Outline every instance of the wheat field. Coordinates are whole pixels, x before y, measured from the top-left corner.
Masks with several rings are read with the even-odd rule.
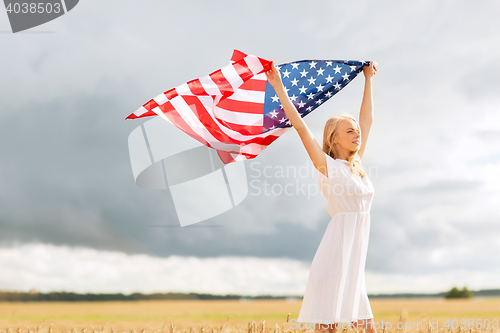
[[[230,300],[177,300],[173,301],[69,302],[0,302],[0,333],[182,333],[260,333],[313,332],[312,327],[302,327],[296,322],[300,309],[301,301],[292,302],[284,300],[252,300],[248,301]],[[429,333],[451,332],[468,333],[485,332],[500,333],[499,325],[500,317],[500,298],[475,298],[467,300],[425,299],[374,299],[370,301],[379,333],[418,333],[422,332]],[[479,327],[479,323],[488,323],[488,327]],[[429,321],[435,326],[429,331]],[[354,331],[347,327],[343,333]],[[449,328],[445,327],[447,320]]]

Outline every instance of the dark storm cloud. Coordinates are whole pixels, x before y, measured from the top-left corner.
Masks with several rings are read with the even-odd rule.
[[[108,96],[83,96],[70,97],[46,103],[38,103],[36,109],[28,104],[17,109],[0,124],[0,132],[13,143],[1,145],[0,153],[4,158],[2,165],[2,184],[4,189],[10,189],[1,193],[3,208],[0,212],[1,229],[0,240],[5,245],[15,242],[46,242],[59,245],[76,245],[109,250],[117,250],[129,253],[147,253],[155,255],[192,255],[202,257],[220,256],[226,254],[271,257],[287,256],[307,261],[311,260],[323,230],[308,229],[291,220],[281,222],[278,216],[270,214],[267,209],[261,213],[268,218],[261,224],[252,224],[258,215],[251,196],[246,199],[247,210],[256,212],[244,220],[241,216],[240,206],[220,216],[199,225],[216,223],[223,228],[205,228],[195,229],[162,227],[179,225],[174,207],[167,191],[144,190],[134,184],[130,164],[126,139],[130,130],[130,126],[117,126],[122,120],[118,112],[126,107]],[[298,198],[277,198],[285,204]],[[304,244],[295,247],[294,243],[302,240]],[[244,233],[239,227],[250,230]],[[279,183],[279,178],[271,181]],[[242,221],[250,226],[242,226]]]
[[[131,222],[142,218],[155,219],[155,205],[161,207],[161,198],[147,193],[126,196],[136,188],[131,177],[126,145],[120,138],[126,137],[128,129],[115,125],[117,113],[109,110],[121,110],[123,106],[104,97],[82,95],[69,97],[45,103],[25,104],[6,117],[0,125],[2,136],[12,143],[1,146],[0,151],[4,159],[2,165],[2,182],[4,190],[1,194],[3,205],[0,215],[3,227],[1,237],[3,242],[18,239],[25,242],[35,240],[60,244],[75,244],[103,248],[114,248],[118,243],[121,250],[141,250],[141,245],[125,226]]]
[[[488,221],[478,213],[477,218],[464,217],[460,219],[448,216],[450,208],[458,211],[462,207],[466,207],[477,199],[477,195],[484,183],[477,181],[456,181],[440,180],[421,187],[408,187],[390,194],[384,203],[377,203],[372,210],[372,223],[371,236],[376,242],[370,241],[367,263],[367,268],[375,272],[386,272],[414,274],[422,274],[422,272],[431,272],[438,273],[460,268],[489,270],[496,260],[491,254],[492,248],[500,231],[500,227],[490,216]],[[437,249],[446,249],[441,261],[434,263],[431,259]],[[427,210],[433,213],[416,218]],[[470,249],[462,253],[465,248]]]

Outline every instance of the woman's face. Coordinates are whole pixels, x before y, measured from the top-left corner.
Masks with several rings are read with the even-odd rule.
[[[350,119],[344,119],[340,121],[337,131],[333,142],[337,144],[337,149],[343,149],[349,151],[358,151],[360,147],[361,141],[361,134],[356,122]]]

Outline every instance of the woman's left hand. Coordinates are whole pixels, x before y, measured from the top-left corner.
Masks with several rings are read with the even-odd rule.
[[[363,72],[366,78],[370,78],[376,74],[377,70],[377,63],[372,61],[371,61],[369,65],[365,66],[363,66]]]
[[[270,70],[265,72],[266,75],[269,82],[273,87],[276,91],[277,86],[282,83],[280,74],[275,65],[273,60]]]

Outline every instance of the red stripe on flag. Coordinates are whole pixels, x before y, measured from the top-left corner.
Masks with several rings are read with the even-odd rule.
[[[247,56],[248,55],[240,51],[235,49],[233,52],[231,59],[232,62],[236,62],[240,60],[241,60]]]
[[[154,116],[158,115],[153,111],[149,111],[147,112],[140,116],[141,117]]]
[[[241,152],[230,152],[222,150],[216,150],[219,157],[224,164],[235,162],[235,158],[239,156],[240,155],[245,156],[247,160],[252,159],[258,156],[257,154],[253,154]],[[237,155],[239,155],[233,158],[232,154]]]
[[[219,121],[229,128],[242,134],[247,135],[255,135],[262,134],[262,130],[263,128],[261,125],[255,126],[238,124],[232,123],[220,118],[216,117]]]
[[[199,79],[194,79],[196,80],[189,81],[187,84],[189,88],[194,95],[209,95],[205,90],[202,85]]]
[[[225,77],[224,76],[221,69],[218,70],[209,75],[212,80],[217,86],[222,94],[225,95],[231,94],[234,92],[232,87]]]
[[[164,93],[167,98],[168,99],[170,100],[178,96],[178,94],[176,90],[174,89],[176,88],[173,88]]]
[[[224,109],[229,111],[242,113],[259,114],[263,114],[264,110],[264,104],[262,103],[249,102],[245,101],[240,101],[228,99],[224,99],[217,103],[217,107]]]
[[[155,112],[151,111],[147,111],[142,114],[138,115],[138,116],[133,113],[126,118],[124,119],[136,119],[144,117],[152,116],[156,116],[157,114]]]
[[[175,110],[175,109],[171,103],[172,102],[167,102],[159,106],[159,108],[163,113],[167,114],[167,113]]]
[[[238,74],[241,78],[244,82],[253,76],[253,74],[248,66],[245,61],[239,61],[241,62],[234,63],[233,66]]]
[[[232,155],[228,152],[220,150],[217,150],[217,153],[221,161],[225,164],[231,163],[235,162],[235,160]]]
[[[156,107],[158,107],[158,105],[154,99],[152,99],[145,104],[142,106],[145,108],[149,111],[150,111]]]
[[[219,126],[210,115],[205,108],[205,107],[201,102],[196,96],[190,96],[180,95],[188,105],[196,118],[198,118],[204,126],[211,134],[217,141],[235,143],[239,144],[241,142],[232,138],[226,134],[221,130]]]
[[[266,90],[267,80],[249,79],[249,80],[242,84],[239,88],[240,89],[246,90],[263,91],[263,92]]]
[[[268,60],[260,58],[261,57],[257,57],[258,61],[259,60],[263,67],[264,68],[262,72],[264,72],[270,70],[271,64],[272,62]]]

